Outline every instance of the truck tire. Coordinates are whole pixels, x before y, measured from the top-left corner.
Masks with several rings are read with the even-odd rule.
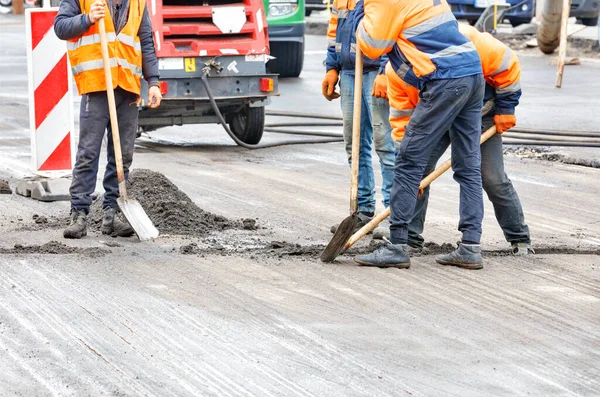
[[[258,144],[262,137],[264,129],[265,115],[265,107],[251,107],[246,105],[242,110],[234,115],[229,123],[232,131],[240,140],[247,144]]]
[[[590,18],[581,18],[581,21],[583,25],[593,27],[593,26],[597,26],[598,24],[599,17],[592,17]]]
[[[269,61],[267,66],[272,73],[277,73],[282,77],[298,77],[302,71],[304,58],[304,42],[270,42],[270,54],[276,58]]]

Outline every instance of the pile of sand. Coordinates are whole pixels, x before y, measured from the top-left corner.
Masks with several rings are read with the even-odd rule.
[[[149,217],[161,234],[202,236],[211,232],[234,228],[254,230],[256,226],[255,220],[249,219],[233,221],[221,216],[210,213],[200,208],[184,193],[167,178],[163,174],[145,169],[137,169],[130,172],[128,184],[128,195],[139,201]],[[103,214],[102,205],[103,195],[96,199],[91,207],[89,221],[92,229],[99,230]]]

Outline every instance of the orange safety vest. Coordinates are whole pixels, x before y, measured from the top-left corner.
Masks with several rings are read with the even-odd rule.
[[[142,54],[140,40],[138,36],[138,31],[142,21],[146,0],[130,0],[127,23],[120,32],[116,35],[111,13],[106,5],[106,13],[104,18],[108,44],[108,50],[112,75],[112,88],[120,87],[125,90],[139,95],[141,90],[140,81],[142,74]],[[100,41],[100,37],[98,24],[93,24],[88,31],[78,38],[67,42],[68,53],[74,78],[80,95],[92,92],[107,91]],[[87,14],[95,0],[79,0],[82,13]]]

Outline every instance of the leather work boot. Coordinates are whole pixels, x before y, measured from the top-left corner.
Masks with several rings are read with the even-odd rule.
[[[393,267],[403,269],[408,269],[410,266],[410,258],[408,254],[408,246],[405,244],[388,244],[379,248],[370,254],[366,255],[359,255],[354,257],[355,262],[363,266],[369,266],[383,268]]]
[[[515,256],[526,256],[531,254],[535,254],[535,252],[531,246],[530,243],[520,242],[514,242],[510,245],[512,245],[512,255]]]
[[[454,251],[448,254],[436,256],[436,262],[443,265],[457,266],[462,268],[474,270],[483,268],[482,262],[481,249],[480,245],[470,245],[459,243],[458,248]]]
[[[388,219],[384,219],[373,231],[373,239],[378,240],[390,239],[390,224]]]
[[[117,209],[115,208],[105,209],[101,228],[102,234],[107,235],[114,237],[129,237],[133,235],[134,231],[127,221],[123,222],[118,219],[117,214]]]
[[[357,216],[358,217],[358,221],[354,230],[353,229],[353,233],[357,231],[363,227],[365,225],[372,220],[373,216],[362,212],[359,212]],[[333,235],[336,231],[339,226],[339,224],[337,224],[332,226],[330,230]]]
[[[71,220],[69,226],[64,230],[63,234],[64,238],[71,239],[79,239],[87,235],[87,215],[84,210],[79,211],[73,210],[71,212]]]

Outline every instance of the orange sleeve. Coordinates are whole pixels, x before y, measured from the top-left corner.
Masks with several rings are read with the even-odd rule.
[[[338,23],[338,0],[334,0],[332,5],[331,14],[327,31],[328,47],[335,46],[336,35]]]
[[[376,59],[386,53],[390,52],[399,36],[403,22],[403,13],[400,12],[400,6],[393,0],[365,0],[364,5],[364,17],[360,23],[357,32],[357,42],[364,54],[371,59]]]
[[[392,127],[392,138],[396,141],[401,141],[404,135],[406,126],[409,122],[414,109],[419,101],[418,90],[404,82],[393,69],[388,62],[385,70],[388,81],[388,97],[390,105],[390,123]]]

